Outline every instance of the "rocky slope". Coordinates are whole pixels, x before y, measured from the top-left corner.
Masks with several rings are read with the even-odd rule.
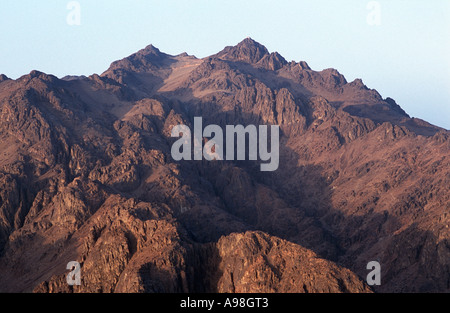
[[[113,64],[101,75],[59,78],[35,71],[16,80],[0,75],[0,291],[73,292],[372,292],[363,281],[368,272],[366,264],[374,259],[381,264],[382,284],[372,290],[387,292],[423,292],[450,291],[450,196],[449,132],[409,116],[392,100],[365,86],[360,78],[350,83],[336,70],[313,71],[305,62],[289,62],[248,37],[240,43],[203,60],[183,53],[173,57],[151,46]],[[280,166],[275,172],[261,172],[256,161],[173,161],[170,151],[174,138],[169,137],[172,127],[181,123],[192,125],[194,116],[202,116],[205,124],[257,124],[280,125]],[[66,263],[77,260],[82,266],[82,286],[68,286],[65,280]]]

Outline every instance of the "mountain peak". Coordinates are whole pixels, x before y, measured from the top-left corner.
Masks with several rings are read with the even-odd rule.
[[[0,82],[7,80],[9,80],[9,79],[6,75],[2,74],[0,74]]]
[[[225,47],[222,51],[214,56],[225,60],[236,61],[242,61],[247,63],[254,64],[261,60],[265,56],[270,54],[266,47],[257,42],[251,38],[247,37],[235,46],[229,46]]]
[[[241,45],[250,46],[264,47],[265,50],[265,47],[250,37],[246,37],[246,38],[236,45],[239,46]]]
[[[151,44],[133,54],[121,60],[113,62],[107,72],[113,70],[117,69],[121,69],[136,72],[145,72],[160,67],[164,62],[164,61],[169,55],[162,52],[157,48]]]
[[[287,62],[280,54],[276,52],[269,53],[271,54],[265,55],[260,61],[259,60],[257,65],[261,66],[266,69],[271,70],[277,70],[281,68],[285,65],[287,64]]]
[[[355,79],[351,82],[348,84],[350,85],[357,88],[357,89],[362,90],[369,90],[369,89],[363,82],[361,78],[357,78]]]
[[[151,54],[160,55],[162,54],[160,50],[152,44],[150,44],[143,49],[139,51],[138,52],[138,53],[143,54]]]

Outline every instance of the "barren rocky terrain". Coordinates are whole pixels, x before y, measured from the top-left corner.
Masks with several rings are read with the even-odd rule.
[[[151,46],[114,63],[102,75],[58,77],[35,71],[16,80],[0,75],[0,292],[450,292],[450,132],[408,115],[393,99],[383,97],[358,79],[349,83],[336,69],[312,70],[305,61],[290,62],[251,39],[246,39],[202,60],[188,54],[168,55]],[[260,172],[258,161],[174,161],[171,155],[171,129],[178,124],[192,125],[195,116],[202,116],[205,125],[280,125],[280,167],[274,172]],[[369,261],[378,261],[381,266],[381,285],[369,287],[365,281]],[[81,286],[68,286],[66,264],[77,260],[81,265]]]

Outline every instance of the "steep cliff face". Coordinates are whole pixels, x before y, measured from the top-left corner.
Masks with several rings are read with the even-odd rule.
[[[305,293],[368,292],[372,291],[363,282],[358,280],[357,276],[349,270],[338,266],[332,262],[318,258],[316,254],[309,250],[297,245],[261,232],[245,232],[247,233],[233,234],[222,238],[217,242],[218,251],[221,261],[219,267],[222,273],[218,281],[218,292],[286,292]]]
[[[150,46],[127,58],[115,62],[101,75],[60,79],[35,71],[16,80],[0,76],[0,252],[0,291],[73,292],[371,292],[362,279],[367,275],[366,263],[377,260],[382,266],[382,283],[374,291],[448,291],[450,287],[450,200],[449,132],[409,116],[390,98],[384,98],[358,80],[349,83],[336,69],[314,71],[304,62],[287,62],[282,56],[247,38],[242,42],[203,60],[184,54],[173,57]],[[192,125],[195,116],[201,116],[205,125],[267,124],[280,126],[280,166],[275,172],[260,172],[259,161],[174,161],[171,155],[171,129],[178,124]],[[67,286],[67,265],[71,260],[81,263],[82,286]]]

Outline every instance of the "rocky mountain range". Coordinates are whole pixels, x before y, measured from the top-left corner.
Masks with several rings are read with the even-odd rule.
[[[200,59],[185,53],[175,56],[163,53],[153,45],[114,63],[102,75],[57,77],[36,71],[15,80],[0,75],[0,292],[386,292],[450,292],[450,132],[408,115],[392,98],[385,98],[358,79],[349,82],[336,69],[312,70],[306,62],[289,61],[249,37],[235,46],[228,46],[215,55]],[[260,172],[258,161],[175,161],[171,155],[171,129],[178,124],[192,125],[196,116],[201,116],[205,124],[230,125],[280,125],[279,169],[272,172]],[[366,283],[367,263],[377,261],[381,266],[381,286],[370,286]],[[81,263],[81,285],[68,286],[66,264],[72,260]]]

